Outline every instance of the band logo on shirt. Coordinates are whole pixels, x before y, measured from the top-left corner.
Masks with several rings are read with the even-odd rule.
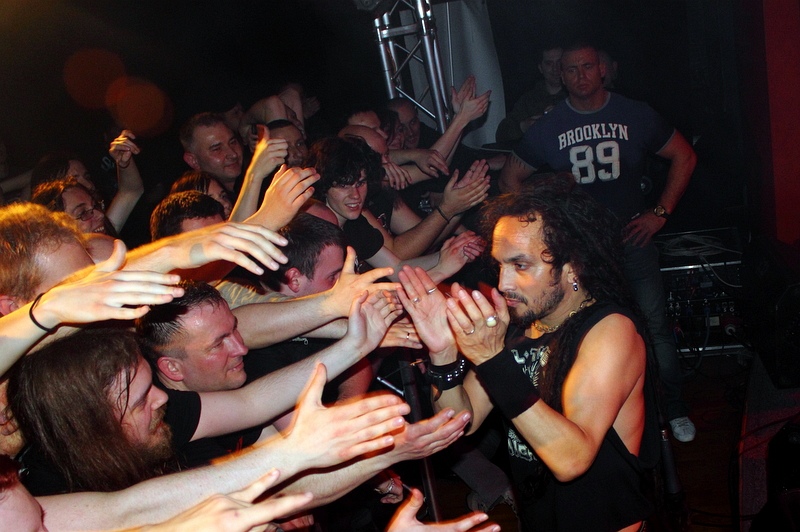
[[[560,150],[581,142],[592,140],[605,139],[612,139],[629,140],[628,133],[628,125],[613,123],[598,123],[575,128],[558,135],[559,149]]]

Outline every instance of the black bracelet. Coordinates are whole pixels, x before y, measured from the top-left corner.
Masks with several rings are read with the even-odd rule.
[[[56,327],[48,328],[44,326],[39,322],[35,318],[33,314],[34,309],[40,301],[44,294],[45,293],[39,293],[29,308],[29,317],[33,324],[39,328],[47,333],[51,333]]]
[[[451,389],[463,384],[466,373],[467,364],[465,358],[460,356],[455,362],[441,366],[429,364],[425,375],[426,379],[429,383],[437,388],[437,394],[435,398],[437,400],[442,391]]]
[[[449,224],[452,219],[452,217],[450,218],[447,217],[444,213],[440,206],[436,206],[436,208],[437,212],[446,220],[447,224],[448,222]]]
[[[494,403],[501,411],[507,419],[512,420],[536,403],[540,398],[537,389],[508,351],[505,349],[497,355],[474,368],[484,387],[489,393]]]

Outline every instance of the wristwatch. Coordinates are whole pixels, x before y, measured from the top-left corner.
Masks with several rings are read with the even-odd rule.
[[[664,218],[665,219],[669,219],[670,213],[668,213],[666,209],[662,205],[658,205],[653,209],[653,213],[658,217]]]

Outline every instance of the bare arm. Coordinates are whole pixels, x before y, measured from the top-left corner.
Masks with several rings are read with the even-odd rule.
[[[671,162],[666,182],[658,203],[666,209],[667,213],[673,213],[679,201],[687,187],[696,164],[696,156],[692,148],[680,133],[676,130],[669,142],[657,153]],[[625,240],[638,245],[646,245],[656,233],[661,230],[666,222],[665,218],[656,216],[652,211],[648,210],[627,224]]]
[[[491,90],[479,96],[475,96],[475,77],[469,76],[457,93],[452,89],[452,98],[456,114],[444,133],[431,148],[443,155],[448,164],[452,163],[453,156],[465,129],[470,122],[485,114],[488,108]]]
[[[230,221],[239,222],[244,221],[257,211],[260,192],[263,181],[266,177],[282,164],[288,152],[288,143],[283,139],[270,139],[269,131],[264,125],[258,124],[259,139],[254,148],[253,156],[244,176],[241,191],[231,212]],[[276,227],[266,227],[272,230],[278,230],[281,226]]]
[[[179,281],[178,276],[150,272],[119,271],[125,259],[125,245],[120,241],[116,241],[113,254],[109,259],[93,267],[85,269],[44,293],[32,313],[37,322],[51,330],[63,324],[79,324],[111,319],[130,320],[144,315],[151,305],[166,303],[183,294],[183,289],[171,286]],[[18,358],[23,355],[42,338],[48,334],[31,320],[31,302],[0,318],[0,375],[4,374]]]
[[[446,409],[430,418],[414,424],[404,424],[401,429],[394,433],[395,442],[393,448],[367,458],[352,462],[346,465],[315,472],[303,472],[285,486],[281,487],[280,492],[286,494],[309,491],[314,493],[313,505],[318,506],[333,501],[392,465],[401,461],[419,459],[434,454],[450,445],[464,433],[464,429],[470,418],[468,412],[460,412],[457,416],[452,409]]]
[[[457,227],[463,213],[472,207],[481,203],[488,196],[489,182],[486,172],[488,168],[484,161],[476,161],[459,183],[459,172],[455,171],[445,187],[443,200],[436,210],[422,220],[402,201],[394,207],[391,224],[391,228],[395,235],[393,241],[393,251],[400,259],[408,259],[422,255],[428,249],[448,235]]]
[[[355,252],[349,247],[344,266],[339,278],[332,289],[318,294],[276,303],[263,303],[240,306],[233,310],[239,322],[239,329],[245,344],[252,349],[274,344],[329,324],[332,335],[341,330],[341,324],[330,323],[349,314],[353,300],[366,290],[372,293],[384,290],[393,290],[396,286],[391,283],[374,283],[380,278],[391,274],[390,270],[381,268],[359,275],[354,272]],[[319,335],[325,334],[319,331]]]
[[[107,217],[117,231],[121,230],[137,202],[144,192],[144,186],[133,155],[140,154],[140,149],[133,141],[136,137],[130,130],[123,130],[121,134],[110,144],[109,153],[116,162],[118,183],[118,190],[106,212]]]
[[[228,433],[263,424],[287,411],[293,406],[309,375],[317,364],[324,363],[329,378],[334,378],[367,355],[379,344],[389,326],[400,312],[387,305],[381,306],[365,302],[368,296],[364,293],[353,301],[348,324],[348,331],[344,338],[314,355],[274,372],[270,373],[239,389],[221,392],[201,393],[202,409],[200,420],[192,440]],[[230,416],[229,412],[237,412],[238,416]]]
[[[396,438],[385,435],[403,424],[402,415],[409,412],[408,406],[389,394],[375,396],[338,407],[324,408],[319,401],[326,378],[323,366],[318,366],[299,402],[294,427],[288,435],[274,439],[216,462],[211,466],[155,478],[118,492],[108,493],[87,492],[38,498],[45,512],[45,525],[51,530],[92,530],[139,526],[163,521],[218,493],[230,493],[256,481],[270,468],[278,468],[287,478],[307,469],[328,467],[345,462],[366,453],[372,453],[394,444]]]
[[[278,261],[283,263],[287,260],[278,247],[286,244],[285,238],[271,231],[253,224],[242,224],[229,222],[200,229],[165,238],[138,248],[128,253],[125,269],[149,270],[164,273],[176,270],[191,270],[215,261],[227,261],[237,264],[258,275],[265,271],[251,257],[272,270],[278,269]]]

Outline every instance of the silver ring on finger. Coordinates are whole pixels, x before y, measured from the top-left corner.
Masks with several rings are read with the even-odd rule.
[[[420,302],[420,298],[418,297],[414,297],[416,298],[412,299],[412,302],[415,303],[415,304]]]
[[[467,335],[472,335],[475,331],[475,327],[474,327],[469,331],[464,331],[464,334]]]
[[[435,287],[432,288],[426,291],[427,294],[431,294],[435,292],[438,289]]]

